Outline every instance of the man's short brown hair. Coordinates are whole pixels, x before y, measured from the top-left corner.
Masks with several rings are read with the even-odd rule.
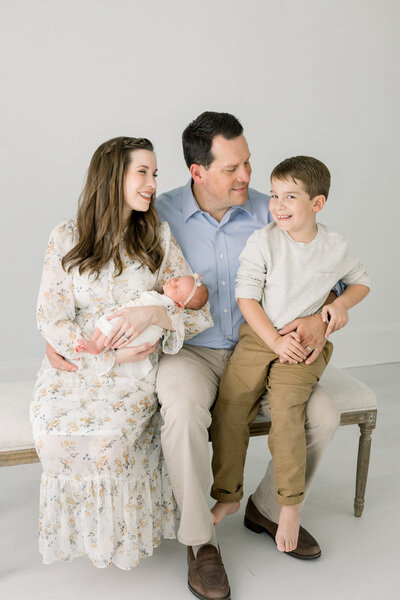
[[[271,174],[271,179],[285,180],[291,178],[296,184],[298,180],[303,183],[305,190],[311,199],[319,195],[324,195],[327,200],[328,197],[331,178],[329,170],[324,163],[315,158],[307,156],[298,156],[286,159],[277,165],[273,170]]]

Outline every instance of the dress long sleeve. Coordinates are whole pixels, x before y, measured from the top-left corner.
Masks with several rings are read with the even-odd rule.
[[[94,369],[98,375],[108,372],[112,368],[115,358],[115,351],[105,351],[98,355],[82,354],[78,356],[75,350],[77,340],[86,336],[76,322],[77,313],[76,309],[73,276],[72,272],[67,273],[63,268],[61,262],[63,257],[76,243],[76,229],[70,220],[55,228],[51,233],[46,253],[38,299],[37,314],[38,329],[46,340],[51,344],[58,353],[68,360],[77,364],[81,367],[89,367]]]

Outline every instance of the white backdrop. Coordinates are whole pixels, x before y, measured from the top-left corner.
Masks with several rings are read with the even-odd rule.
[[[0,316],[3,341],[0,348],[0,376],[3,380],[32,375],[45,347],[35,325],[35,307],[44,253],[51,228],[73,214],[91,155],[101,142],[118,135],[147,136],[155,143],[159,166],[159,192],[184,184],[188,177],[179,139],[186,124],[204,110],[230,111],[242,120],[252,153],[253,187],[266,192],[269,172],[283,158],[296,154],[314,155],[328,164],[333,178],[332,192],[320,220],[349,236],[352,248],[372,273],[373,291],[364,303],[351,311],[351,321],[345,330],[331,337],[336,347],[333,363],[343,366],[399,361],[399,279],[398,275],[400,204],[397,194],[399,163],[399,41],[400,3],[396,0],[245,0],[152,0],[0,0],[1,228],[0,234],[1,276]]]

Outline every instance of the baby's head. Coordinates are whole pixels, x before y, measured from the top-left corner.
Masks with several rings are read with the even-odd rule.
[[[208,300],[208,290],[206,286],[202,281],[201,276],[195,273],[193,276],[182,276],[178,278],[172,278],[167,280],[163,287],[164,294],[166,295],[174,301],[176,306],[183,308],[187,308],[196,310],[202,308]]]
[[[289,230],[309,221],[315,221],[316,213],[322,209],[328,197],[330,186],[330,173],[328,169],[322,162],[315,158],[306,156],[297,156],[284,160],[275,167],[271,174],[271,196],[270,209],[275,221],[281,229]]]

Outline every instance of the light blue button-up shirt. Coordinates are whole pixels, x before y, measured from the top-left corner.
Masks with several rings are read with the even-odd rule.
[[[242,205],[229,208],[220,223],[200,209],[193,194],[190,180],[187,185],[163,194],[157,198],[156,205],[160,220],[168,222],[174,236],[193,270],[201,275],[209,291],[209,299],[214,326],[197,335],[187,343],[215,349],[233,349],[238,340],[238,330],[244,320],[235,299],[235,281],[239,263],[239,256],[251,234],[273,220],[268,209],[269,197],[249,188],[248,201]]]

